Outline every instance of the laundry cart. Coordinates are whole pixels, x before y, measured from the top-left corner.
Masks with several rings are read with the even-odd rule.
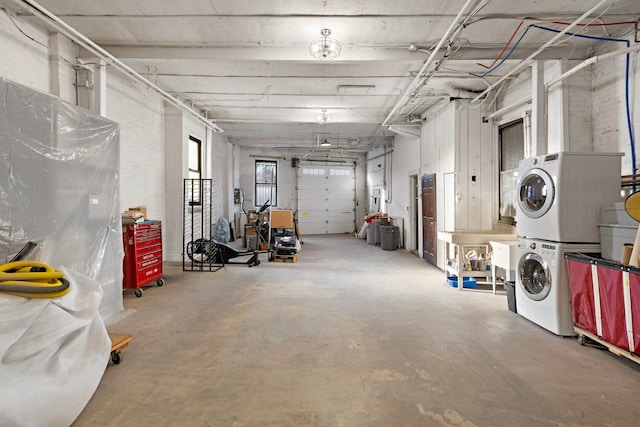
[[[640,364],[640,268],[580,253],[566,253],[564,257],[570,284],[572,316],[578,338],[580,344],[585,344],[588,339],[606,347],[613,353],[627,358]]]
[[[147,220],[139,223],[129,224],[123,224],[123,245],[125,254],[123,264],[123,289],[134,289],[136,297],[141,297],[143,293],[142,287],[150,284],[154,282],[161,287],[164,283],[162,276],[163,272],[162,267],[162,226],[161,221],[155,220]]]

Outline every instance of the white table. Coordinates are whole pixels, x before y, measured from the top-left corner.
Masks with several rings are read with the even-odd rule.
[[[491,266],[492,282],[493,294],[496,294],[496,268],[503,268],[505,271],[505,280],[510,281],[515,280],[516,258],[517,241],[489,241],[492,248]]]
[[[488,270],[465,270],[462,260],[466,249],[478,249],[485,258],[488,250],[490,241],[515,241],[518,235],[490,231],[478,230],[465,230],[452,232],[442,231],[438,231],[438,240],[443,241],[445,245],[445,249],[446,259],[444,268],[446,272],[459,278],[470,277],[480,277],[485,279],[487,283],[492,272]],[[463,280],[458,280],[458,289],[463,291]],[[448,262],[453,259],[454,263],[453,266]]]

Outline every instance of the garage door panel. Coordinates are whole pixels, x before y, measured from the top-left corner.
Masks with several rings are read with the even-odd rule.
[[[326,192],[328,193],[326,194],[330,195],[331,199],[334,200],[348,200],[353,206],[354,198],[354,194],[353,190],[349,191],[350,190],[331,190]]]
[[[326,191],[322,190],[310,190],[298,190],[298,194],[299,200],[303,201],[308,200],[327,200],[329,195]]]
[[[348,167],[323,166],[319,167],[314,166],[306,167],[299,167],[298,174],[298,208],[300,212],[298,218],[302,234],[351,233],[355,228],[355,214],[354,210],[355,196],[355,181],[352,168]]]
[[[354,179],[342,179],[334,178],[332,179],[328,179],[326,184],[326,188],[330,190],[345,190],[353,192],[354,188]]]
[[[353,218],[353,209],[328,209],[326,213],[326,215],[327,219],[338,218],[342,219],[345,218],[349,218],[352,222]]]
[[[304,207],[300,207],[300,210],[305,211],[314,210],[318,210],[325,211],[327,202],[325,198],[321,199],[307,199],[305,202]]]
[[[298,181],[298,189],[313,190],[326,190],[328,187],[326,178],[320,179],[322,180],[316,179],[306,179]]]

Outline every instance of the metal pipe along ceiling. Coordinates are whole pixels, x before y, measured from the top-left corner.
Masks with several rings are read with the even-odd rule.
[[[191,107],[183,103],[141,75],[69,25],[40,5],[34,1],[30,0],[13,0],[17,5],[27,10],[47,24],[51,26],[73,41],[107,62],[160,95],[164,99],[172,105],[181,110],[187,113],[210,129],[216,132],[222,132],[223,130],[203,116],[197,111]]]
[[[474,98],[471,102],[476,102],[512,75],[519,71],[526,66],[539,54],[562,37],[566,33],[578,25],[582,21],[588,17],[603,4],[612,0],[601,0],[600,2],[583,14],[555,36],[549,40],[528,57],[520,62],[517,66],[503,76]]]
[[[439,51],[444,43],[454,30],[460,25],[459,20],[477,0],[467,0],[445,33],[431,53],[429,57],[422,67],[414,79],[404,92],[382,124],[382,126],[387,126],[393,116],[401,105],[403,101],[410,92],[413,91],[416,84],[422,77],[427,68],[431,65],[434,60],[436,55]]]

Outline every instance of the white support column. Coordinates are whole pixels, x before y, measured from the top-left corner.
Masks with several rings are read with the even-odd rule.
[[[532,65],[532,106],[531,129],[531,155],[533,157],[547,153],[547,137],[546,133],[547,111],[546,92],[544,82],[544,62],[540,61],[535,61]]]
[[[569,137],[569,110],[568,79],[567,79],[551,87],[546,88],[546,134],[547,140],[546,149],[551,152],[571,151],[571,145]],[[566,71],[567,65],[566,60],[545,61],[545,75],[547,79],[561,75]]]

